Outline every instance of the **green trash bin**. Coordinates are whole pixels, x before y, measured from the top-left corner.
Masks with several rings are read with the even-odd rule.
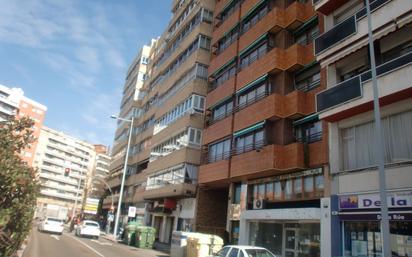
[[[125,227],[125,231],[124,235],[123,242],[128,245],[133,245],[134,241],[135,241],[136,231],[136,230],[139,225],[139,223],[137,222],[129,222]]]
[[[154,241],[155,241],[156,229],[152,227],[143,226],[139,226],[136,228],[135,241],[135,246],[139,248],[150,249],[154,248],[153,247]]]

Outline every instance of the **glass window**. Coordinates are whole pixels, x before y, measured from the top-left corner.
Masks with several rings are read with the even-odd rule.
[[[217,254],[218,257],[226,257],[227,254],[231,248],[232,247],[223,247]]]
[[[275,199],[279,199],[277,200],[281,199],[282,195],[282,193],[281,182],[277,181],[278,182],[274,182],[274,195]]]
[[[315,184],[316,190],[323,190],[324,188],[324,177],[323,175],[319,175],[315,177]]]
[[[235,204],[240,204],[241,198],[241,184],[239,183],[235,184],[234,183],[233,199],[232,203]]]
[[[238,244],[239,237],[240,223],[239,221],[231,221],[231,244],[236,245]]]
[[[304,178],[304,191],[307,193],[313,192],[314,188],[314,181],[313,176],[308,176]]]
[[[283,242],[283,226],[282,224],[266,222],[250,222],[249,245],[263,247],[269,250],[278,256],[282,256]],[[256,255],[256,252],[246,252],[248,253],[247,257],[251,256],[256,257],[260,257],[262,256],[267,257],[273,257],[273,255]]]
[[[232,248],[231,253],[230,251],[229,257],[237,257],[239,250],[236,248]]]
[[[266,195],[265,199],[269,201],[273,201],[274,199],[273,183],[271,182],[272,183],[267,183],[266,186]]]
[[[286,180],[285,183],[285,190],[284,188],[285,199],[291,199],[292,197],[292,181],[290,180]]]
[[[297,178],[295,179],[294,180],[294,191],[295,197],[300,198],[302,198],[302,178]]]
[[[317,64],[312,67],[308,69],[304,69],[303,71],[299,71],[294,74],[294,79],[295,89],[304,91],[308,91],[320,85],[320,65]]]

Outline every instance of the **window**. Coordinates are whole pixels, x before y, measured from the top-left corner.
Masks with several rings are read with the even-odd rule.
[[[261,129],[249,133],[245,135],[242,135],[236,138],[235,142],[236,146],[236,153],[239,154],[249,151],[257,149],[263,146],[264,144],[264,131],[265,130]]]
[[[302,194],[303,189],[302,186],[302,178],[298,178],[294,179],[294,192],[295,198],[302,198],[303,195]]]
[[[296,72],[294,75],[294,86],[296,90],[308,91],[320,85],[320,67],[317,63],[316,65],[312,66],[309,68],[302,71]]]
[[[218,41],[218,47],[217,51],[218,55],[220,53],[227,48],[234,42],[238,39],[239,33],[239,26],[237,26],[234,28],[229,32],[222,38]]]
[[[232,113],[233,109],[233,102],[234,101],[230,100],[229,101],[222,104],[216,107],[212,110],[212,121],[217,121],[222,119],[226,117]]]
[[[231,244],[234,245],[238,245],[239,238],[240,222],[238,221],[231,221]],[[239,257],[242,256],[242,252],[239,252]]]
[[[142,56],[141,61],[142,64],[148,64],[149,62],[149,58],[147,57]]]
[[[261,99],[270,94],[270,87],[267,80],[265,80],[252,88],[246,91],[241,93],[238,97],[238,105],[239,109],[241,109],[246,107],[255,102],[256,102]]]
[[[316,142],[322,139],[322,122],[320,121],[314,121],[316,122],[311,122],[302,124],[296,127],[295,128],[295,137],[298,142],[311,143]]]
[[[212,81],[211,88],[209,89],[213,90],[214,89],[225,82],[226,81],[233,77],[236,73],[236,63],[234,62],[230,65],[228,65],[228,67],[219,72],[215,77],[216,78]]]
[[[153,175],[147,178],[146,189],[153,189],[162,187],[167,185],[174,184],[178,184],[187,183],[196,184],[197,180],[198,167],[190,164],[183,164],[160,171]]]
[[[231,149],[231,141],[230,139],[226,139],[226,140],[215,143],[209,146],[208,158],[208,162],[215,162],[220,160],[227,159],[230,157]]]
[[[206,37],[207,36],[200,35],[199,38],[199,48],[204,48],[202,49],[210,50],[211,41],[210,38]]]
[[[410,32],[412,28],[412,25],[407,25],[393,33],[390,34],[379,41],[380,51],[382,52],[383,62],[387,62],[408,53],[412,51],[412,36]]]
[[[231,248],[232,247],[223,247],[217,254],[218,257],[226,257],[227,254]]]
[[[244,20],[242,22],[242,33],[244,33],[247,31],[262,19],[268,13],[269,9],[269,1],[265,1],[265,3],[259,7]]]
[[[273,43],[270,37],[269,38],[263,39],[263,41],[259,43],[254,47],[241,55],[240,60],[240,69],[244,69],[245,68],[264,56],[265,56],[268,51],[273,47]]]
[[[231,253],[230,251],[229,257],[237,257],[238,255],[239,250],[236,248],[232,248]]]
[[[242,184],[240,183],[236,183],[235,185],[234,183],[233,192],[233,196],[232,203],[235,204],[240,204],[241,198],[241,188]]]
[[[243,3],[243,0],[234,0],[236,1],[232,1],[230,5],[223,10],[217,17],[219,20],[220,18],[220,23],[225,21],[228,17],[230,17],[239,6],[242,1]]]
[[[307,45],[311,44],[314,40],[319,34],[319,29],[317,19],[315,23],[314,21],[308,28],[302,29],[297,29],[299,30],[294,33],[294,42],[297,44],[303,45]],[[302,26],[307,26],[307,24],[303,24]]]
[[[377,165],[376,154],[377,143],[375,139],[375,131],[374,122],[371,122],[359,125],[341,130],[342,168],[346,170],[365,168]],[[382,124],[384,145],[385,163],[393,163],[411,160],[412,158],[412,135],[410,132],[410,128],[412,128],[412,111],[401,113],[382,118]]]

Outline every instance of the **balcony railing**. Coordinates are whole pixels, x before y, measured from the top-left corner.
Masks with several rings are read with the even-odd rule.
[[[315,39],[315,45],[314,47],[315,51],[315,55],[318,55],[332,47],[346,38],[352,35],[357,33],[357,22],[361,19],[366,15],[366,6],[359,11],[357,13],[338,24],[328,31],[322,34]],[[371,12],[375,11],[381,6],[391,0],[375,0],[370,3]]]
[[[366,82],[371,79],[371,71],[369,70],[367,71],[336,85],[336,86],[330,88],[317,94],[316,97],[316,104],[317,112],[321,112],[353,100],[357,98],[362,97],[362,84]],[[407,65],[412,64],[412,51],[397,58],[387,62],[381,65],[376,68],[377,72],[377,76],[381,76],[388,73]]]

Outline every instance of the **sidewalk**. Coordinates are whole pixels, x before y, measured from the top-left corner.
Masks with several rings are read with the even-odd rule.
[[[162,252],[166,254],[170,254],[170,246],[171,245],[162,243],[156,242],[155,241],[153,250],[158,250],[156,251]],[[112,242],[119,243],[123,242],[120,240],[116,240],[113,236],[112,234],[106,234],[105,232],[101,232],[101,237],[108,240]],[[131,247],[133,247],[132,245]]]

